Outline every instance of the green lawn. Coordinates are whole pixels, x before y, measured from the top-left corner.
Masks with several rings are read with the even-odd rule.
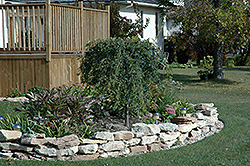
[[[250,165],[250,69],[224,69],[225,76],[223,80],[218,80],[200,81],[196,73],[200,69],[181,69],[175,68],[173,70],[174,78],[179,81],[183,81],[183,90],[178,95],[193,103],[208,102],[213,102],[218,109],[220,119],[224,121],[226,126],[221,132],[214,135],[192,145],[176,149],[160,151],[136,156],[126,157],[112,158],[97,160],[77,162],[61,161],[46,161],[42,162],[34,161],[12,161],[12,165],[27,165],[38,166],[47,165],[70,165],[74,166],[81,165],[101,166],[106,165],[113,165],[117,166],[122,165],[150,165],[148,166],[159,165],[163,166],[168,165],[238,165]],[[10,108],[6,102],[0,102],[0,106],[1,112],[5,112],[4,108]],[[6,165],[10,162],[5,160],[0,160],[0,165]]]

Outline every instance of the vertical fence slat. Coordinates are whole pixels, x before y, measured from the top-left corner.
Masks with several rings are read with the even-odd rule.
[[[2,27],[3,41],[3,50],[5,51],[6,50],[5,39],[6,34],[5,33],[5,20],[6,16],[5,18],[5,12],[4,7],[0,8],[2,9]]]
[[[46,60],[50,62],[51,60],[51,41],[52,43],[51,38],[51,9],[50,0],[46,0]]]
[[[36,7],[32,6],[33,21],[32,38],[33,46],[33,48],[34,52],[36,49],[36,41],[37,37],[36,28],[36,20],[35,16],[36,12],[35,13],[35,8]]]

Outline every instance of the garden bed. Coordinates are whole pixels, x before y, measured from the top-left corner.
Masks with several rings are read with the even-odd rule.
[[[119,131],[111,130],[97,132],[89,139],[81,139],[73,134],[58,138],[53,138],[45,137],[45,134],[23,134],[19,131],[15,130],[12,131],[8,130],[0,130],[0,148],[1,150],[0,155],[3,157],[7,157],[16,159],[39,160],[87,160],[101,158],[111,157],[126,156],[143,153],[174,148],[191,144],[214,134],[222,130],[225,125],[218,118],[217,108],[212,103],[200,104],[195,105],[197,112],[188,114],[186,116],[174,118],[171,123],[153,124],[135,123],[127,130]],[[108,126],[104,123],[117,124],[122,125],[123,121],[119,121],[116,119],[111,119],[114,117],[109,117],[107,121],[103,121],[103,127]]]

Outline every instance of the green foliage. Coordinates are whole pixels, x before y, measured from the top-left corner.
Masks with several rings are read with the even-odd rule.
[[[207,56],[202,59],[204,60],[200,60],[200,66],[204,68],[207,68],[213,66],[213,64],[214,58],[211,56]]]
[[[193,105],[186,100],[188,99],[182,99],[184,100],[180,100],[176,102],[173,104],[173,108],[174,108],[176,112],[176,116],[184,116],[181,114],[181,110],[179,109],[183,108],[186,108],[186,113],[194,113],[195,111],[195,109]]]
[[[36,87],[30,88],[27,93],[42,93],[44,89],[43,87],[37,86]]]
[[[201,59],[205,56],[209,55],[213,56],[215,60],[214,67],[214,74],[216,78],[222,78],[223,74],[221,69],[223,61],[221,60],[223,55],[223,48],[226,50],[232,49],[236,50],[237,49],[245,48],[249,42],[250,37],[250,33],[249,29],[250,25],[249,12],[249,7],[250,1],[243,1],[239,0],[233,1],[228,0],[218,1],[201,0],[197,1],[191,1],[185,2],[185,6],[177,6],[173,5],[171,11],[163,9],[169,19],[173,19],[175,21],[175,25],[181,25],[181,32],[187,37],[185,37],[192,49],[198,54],[200,54]],[[172,4],[168,1],[164,0],[160,0],[161,5],[167,5]],[[180,44],[182,40],[181,35],[178,40]]]
[[[229,67],[235,67],[234,63],[235,63],[233,59],[227,59],[226,62],[226,66]]]
[[[111,101],[107,104],[111,114],[122,115],[124,111],[125,105],[129,102],[131,114],[136,115],[145,113],[150,103],[151,96],[148,90],[151,84],[155,83],[160,84],[161,80],[159,69],[163,69],[161,71],[167,78],[170,71],[169,70],[165,63],[163,54],[156,50],[154,45],[147,40],[143,41],[136,37],[131,38],[114,38],[94,41],[87,44],[87,50],[85,56],[80,58],[81,81],[94,86],[97,90],[96,96],[102,95]]]
[[[31,117],[38,117],[35,121],[38,125],[35,127],[39,126],[39,131],[35,130],[38,132],[42,132],[46,133],[46,136],[53,137],[61,137],[69,134],[87,133],[83,136],[89,137],[93,131],[91,131],[92,127],[87,127],[87,130],[76,130],[82,120],[86,120],[91,113],[94,113],[91,109],[96,102],[97,101],[92,101],[90,97],[86,97],[85,95],[90,95],[92,92],[92,88],[88,86],[82,86],[82,84],[77,84],[73,83],[70,85],[65,85],[58,87],[50,89],[40,88],[38,92],[33,92],[31,91],[25,96],[30,100],[21,104],[22,108],[16,108],[17,111],[25,112],[29,119]],[[31,126],[32,125],[28,118],[23,125],[27,124],[28,121]]]
[[[93,128],[96,124],[91,125],[84,121],[83,121],[79,124],[81,125],[76,126],[76,130],[75,132],[78,136],[78,137],[82,139],[85,138],[91,138],[96,132],[101,131],[106,131],[101,129],[95,130],[93,130]]]
[[[65,86],[60,86],[60,87],[49,89],[44,88],[41,92],[42,93],[29,93],[25,96],[30,100],[21,104],[23,109],[17,109],[21,111],[23,111],[24,110],[28,115],[32,117],[36,116],[40,116],[48,118],[49,122],[51,120],[55,120],[61,118],[65,118],[75,116],[81,114],[82,114],[86,115],[91,112],[87,108],[87,106],[93,104],[91,99],[84,96],[80,93],[74,94],[75,90],[75,89],[72,85],[71,87]]]
[[[69,125],[69,121],[67,119],[63,120],[64,119],[59,119],[57,120],[47,121],[45,125],[42,126],[42,130],[44,134],[45,133],[47,137],[62,137],[67,135],[71,135],[69,134],[73,133],[74,128],[73,127]]]
[[[12,88],[10,89],[11,93],[12,94],[10,94],[5,97],[8,98],[11,97],[9,98],[21,97],[25,95],[19,90],[19,86],[20,85],[16,84],[16,88]]]
[[[73,87],[74,91],[73,89],[73,94],[71,95],[75,95],[80,93],[83,96],[93,96],[95,93],[95,89],[94,87],[89,85],[86,83],[82,84],[84,83],[77,82],[75,83],[72,81],[70,81],[70,85],[64,84],[64,86],[71,87]]]
[[[208,74],[212,74],[213,72],[213,70],[209,68],[205,68],[207,69],[204,69],[197,71],[197,75],[199,76],[206,75],[207,77]]]
[[[23,133],[27,133],[31,134],[38,133],[42,132],[42,128],[38,123],[38,121],[36,121],[26,118],[22,117],[19,115],[11,115],[7,114],[4,119],[0,120],[0,129],[11,130],[15,130],[13,126],[16,124],[21,125],[20,131]]]

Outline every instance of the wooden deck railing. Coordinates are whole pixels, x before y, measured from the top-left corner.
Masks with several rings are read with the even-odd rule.
[[[24,4],[22,5],[0,5],[0,12],[2,24],[2,38],[1,36],[2,44],[2,51],[39,51],[45,50],[44,39],[45,39],[44,35],[45,17],[45,4],[30,5]]]
[[[79,6],[73,6],[57,4],[50,4],[50,0],[46,0],[46,4],[32,4],[0,5],[0,20],[2,20],[2,28],[0,39],[0,53],[31,53],[46,52],[46,59],[50,62],[52,53],[73,53],[77,52],[80,53],[84,51],[87,41],[103,38],[108,38],[110,34],[110,10],[100,10],[85,8],[84,9],[81,1]]]

